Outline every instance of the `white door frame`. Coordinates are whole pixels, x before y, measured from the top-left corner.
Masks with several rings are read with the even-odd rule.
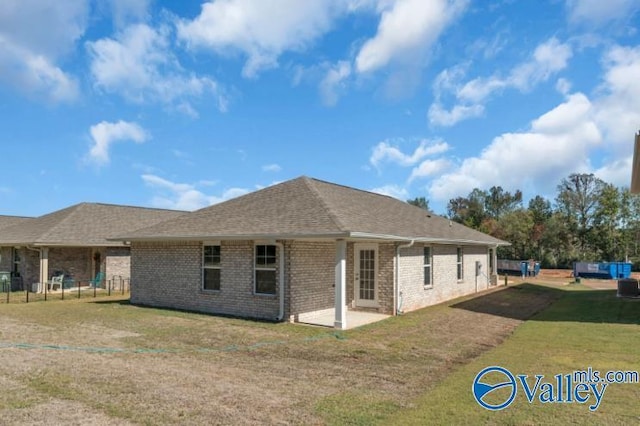
[[[356,307],[379,307],[378,295],[379,293],[378,289],[379,285],[377,277],[378,277],[378,244],[374,243],[354,243],[354,299]],[[360,298],[360,250],[374,250],[374,269],[373,276],[374,296],[373,300],[365,299]]]

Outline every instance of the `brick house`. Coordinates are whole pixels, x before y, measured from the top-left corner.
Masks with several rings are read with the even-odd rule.
[[[131,302],[137,304],[264,319],[299,321],[330,311],[336,328],[347,328],[347,310],[365,310],[394,315],[486,289],[497,282],[495,257],[496,247],[507,243],[390,197],[305,177],[300,177],[118,237],[131,243],[132,279]]]
[[[0,271],[10,271],[14,279],[18,279],[21,287],[34,288],[33,284],[48,282],[54,274],[64,273],[67,283],[87,282],[92,279],[101,271],[108,280],[114,277],[130,278],[130,249],[127,243],[107,240],[107,237],[154,224],[183,214],[186,212],[94,203],[81,203],[58,211],[35,218],[12,218],[0,215]]]

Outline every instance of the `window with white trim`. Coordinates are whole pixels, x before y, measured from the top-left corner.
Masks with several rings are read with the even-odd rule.
[[[274,295],[276,292],[276,245],[255,245],[255,263],[254,267],[255,271],[255,277],[254,281],[255,285],[254,290],[255,294],[259,294]]]
[[[458,281],[462,281],[464,277],[464,268],[463,261],[464,257],[463,248],[458,246],[457,251],[457,279]]]
[[[424,281],[423,283],[425,287],[430,287],[433,285],[432,278],[432,258],[431,247],[425,246],[423,249],[423,254],[424,262],[423,260],[424,277]]]
[[[219,291],[221,287],[221,249],[220,245],[203,245],[203,263],[202,290]]]

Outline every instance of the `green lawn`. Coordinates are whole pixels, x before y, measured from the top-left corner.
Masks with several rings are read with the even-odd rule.
[[[617,424],[624,425],[640,423],[640,384],[609,384],[596,411],[589,411],[589,404],[567,403],[542,403],[537,399],[529,403],[520,387],[514,403],[502,410],[493,412],[480,407],[473,398],[471,388],[474,376],[485,367],[497,365],[507,368],[512,374],[529,374],[529,384],[534,385],[534,374],[543,374],[548,382],[557,374],[565,374],[591,367],[602,372],[615,370],[640,371],[640,300],[617,299],[614,291],[600,291],[590,290],[580,285],[573,284],[562,288],[560,298],[551,306],[521,325],[505,342],[458,369],[434,388],[416,399],[414,408],[394,413],[390,423],[399,424],[511,424],[515,425],[538,424]]]

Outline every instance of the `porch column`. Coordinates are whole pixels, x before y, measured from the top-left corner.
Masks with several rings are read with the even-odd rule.
[[[48,247],[44,247],[40,249],[40,278],[39,276],[40,287],[39,285],[40,292],[43,292],[45,287],[48,280],[48,273],[49,275],[48,268],[49,270],[48,263]]]
[[[346,240],[336,240],[335,273],[335,318],[334,327],[338,329],[347,329],[346,310]]]

